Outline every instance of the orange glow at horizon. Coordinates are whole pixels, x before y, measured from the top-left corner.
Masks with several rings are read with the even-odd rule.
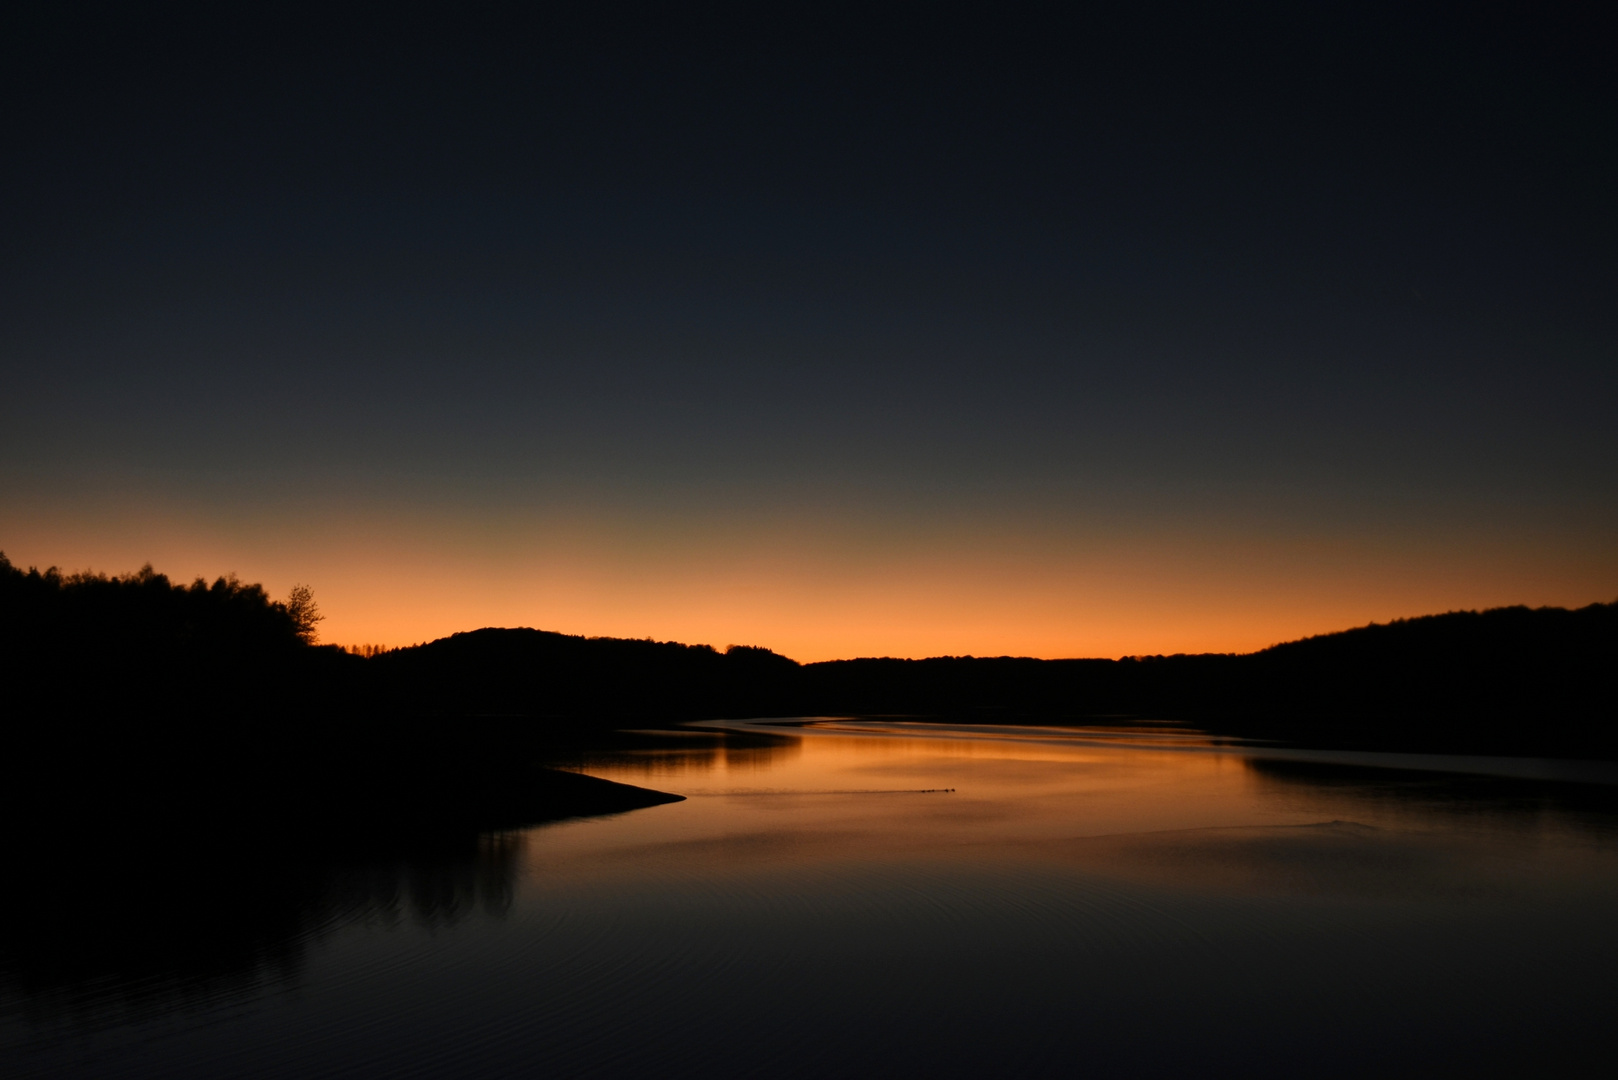
[[[233,571],[283,597],[295,582],[310,584],[326,617],[319,639],[334,644],[408,645],[486,626],[522,626],[585,635],[764,646],[803,662],[860,656],[1019,655],[1051,658],[1189,652],[1246,652],[1287,640],[1403,617],[1514,604],[1579,606],[1618,594],[1618,558],[1601,537],[1554,546],[1542,536],[1437,536],[1417,545],[1396,537],[1277,535],[1186,528],[1086,533],[1017,527],[910,529],[831,520],[700,524],[574,518],[487,523],[384,515],[326,516],[291,527],[284,520],[132,512],[89,520],[64,514],[35,516],[0,539],[13,564],[124,572],[148,562],[177,581]]]

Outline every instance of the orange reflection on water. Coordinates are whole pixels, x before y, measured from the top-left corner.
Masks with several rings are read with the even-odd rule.
[[[665,746],[616,754],[588,763],[591,774],[686,795],[686,802],[535,834],[533,857],[549,876],[566,866],[585,877],[661,874],[674,881],[721,878],[942,865],[1095,874],[1161,886],[1223,892],[1337,892],[1517,887],[1527,843],[1541,881],[1591,880],[1618,887],[1618,848],[1551,815],[1525,813],[1480,824],[1476,808],[1427,796],[1468,780],[1427,781],[1423,772],[1391,789],[1356,782],[1327,784],[1288,768],[1318,769],[1321,761],[1251,757],[1293,752],[1245,748],[1188,727],[1119,725],[1076,727],[938,724],[891,720],[822,718],[796,721],[700,723],[678,733],[660,733]]]
[[[589,763],[591,774],[686,795],[688,801],[576,829],[578,852],[594,859],[694,857],[697,849],[742,845],[751,861],[770,861],[773,853],[831,861],[955,857],[979,860],[1005,844],[1162,829],[1293,822],[1299,815],[1263,809],[1249,796],[1254,781],[1239,760],[1225,755],[1165,751],[1158,745],[1211,745],[1206,737],[1190,731],[1143,733],[1134,745],[1110,729],[1002,728],[830,719],[796,724],[719,722],[696,725],[712,742],[671,735],[667,747],[629,752]],[[577,846],[566,828],[548,832],[543,847],[550,858]]]

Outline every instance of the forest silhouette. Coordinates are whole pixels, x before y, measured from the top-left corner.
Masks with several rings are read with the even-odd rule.
[[[1132,717],[1183,720],[1223,734],[1333,747],[1618,758],[1612,687],[1618,652],[1618,602],[1567,609],[1515,607],[1427,616],[1314,637],[1247,654],[1051,660],[1009,657],[868,658],[801,664],[763,648],[584,637],[531,629],[478,629],[413,647],[357,653],[313,642],[320,616],[311,591],[300,586],[283,602],[231,576],[179,585],[149,566],[122,576],[19,569],[0,555],[0,642],[8,707],[5,783],[14,807],[34,821],[78,822],[113,805],[145,815],[184,817],[203,807],[226,818],[272,811],[282,825],[341,819],[406,828],[495,827],[647,805],[670,797],[542,768],[612,728],[711,718],[866,714],[1020,722]]]

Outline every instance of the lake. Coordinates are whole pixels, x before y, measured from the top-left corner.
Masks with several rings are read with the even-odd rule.
[[[1062,727],[923,724],[877,720],[714,722],[629,735],[570,764],[595,776],[687,795],[681,803],[408,849],[312,859],[170,837],[152,860],[113,822],[55,863],[12,866],[0,974],[0,1074],[10,1077],[1095,1075],[1383,1076],[1387,1075],[1609,1075],[1618,1038],[1618,767],[1601,763],[1334,753],[1253,746],[1170,725]]]

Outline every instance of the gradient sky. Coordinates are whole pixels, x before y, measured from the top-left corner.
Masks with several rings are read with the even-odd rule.
[[[324,641],[404,644],[486,624],[770,647],[802,660],[873,654],[1099,655],[1244,649],[1375,620],[1508,603],[1576,605],[1618,597],[1618,98],[1612,16],[1502,8],[1331,4],[1131,8],[1127,14],[1007,7],[636,9],[589,5],[589,17],[432,12],[45,5],[0,16],[0,154],[0,546],[15,563],[125,571],[148,561],[178,578],[234,571],[278,593],[309,582],[327,614]]]

